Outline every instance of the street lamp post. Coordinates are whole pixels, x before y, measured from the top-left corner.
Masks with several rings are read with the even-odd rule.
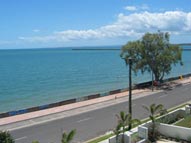
[[[153,76],[153,70],[152,72],[152,92],[154,89],[154,76],[153,78],[154,74]]]
[[[152,91],[154,91],[154,77],[153,72],[154,60],[152,58],[152,65],[150,66],[152,66],[151,70],[152,74],[151,72],[152,76],[151,74],[152,78]]]
[[[127,59],[129,60],[129,113],[131,116],[130,121],[132,117],[132,79],[131,75],[132,63],[132,58]],[[129,123],[129,130],[132,128],[131,123]]]

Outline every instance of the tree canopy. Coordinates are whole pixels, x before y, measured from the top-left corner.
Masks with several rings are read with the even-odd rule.
[[[121,48],[121,59],[122,57],[125,61],[127,65],[128,63],[128,59],[132,57],[133,61],[132,69],[136,74],[139,69],[142,73],[147,72],[153,72],[156,81],[163,80],[164,76],[170,73],[173,64],[175,65],[179,63],[182,65],[182,50],[179,45],[172,44],[171,45],[169,41],[170,37],[169,33],[165,33],[158,31],[160,32],[154,33],[147,33],[140,39],[142,40],[132,41],[129,42]]]

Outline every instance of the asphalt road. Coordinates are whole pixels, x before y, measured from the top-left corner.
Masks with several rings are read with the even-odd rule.
[[[73,116],[61,119],[54,121],[47,122],[42,124],[36,125],[15,130],[11,131],[11,133],[16,140],[16,143],[30,143],[34,140],[38,140],[42,143],[60,143],[61,137],[63,131],[69,131],[72,129],[76,129],[77,133],[74,139],[75,142],[83,142],[90,139],[101,135],[114,128],[117,123],[116,114],[123,110],[124,111],[128,112],[128,102],[122,103],[99,109]],[[148,114],[142,107],[143,104],[148,106],[153,103],[159,104],[163,104],[166,109],[170,108],[186,102],[191,100],[191,84],[175,87],[173,90],[165,91],[140,98],[133,100],[132,104],[133,114],[133,118],[143,119],[149,116]]]

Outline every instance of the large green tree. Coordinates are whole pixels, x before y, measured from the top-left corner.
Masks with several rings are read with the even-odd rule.
[[[121,57],[125,60],[126,64],[128,64],[128,59],[132,57],[133,61],[132,69],[136,74],[139,69],[142,73],[147,72],[153,72],[156,81],[160,81],[164,79],[165,74],[169,74],[172,68],[172,64],[176,65],[178,63],[182,64],[181,58],[182,54],[182,50],[181,49],[178,45],[170,44],[169,39],[171,38],[170,37],[169,33],[165,33],[158,31],[160,32],[154,33],[147,33],[140,39],[142,40],[132,41],[128,42],[127,44],[122,47]]]

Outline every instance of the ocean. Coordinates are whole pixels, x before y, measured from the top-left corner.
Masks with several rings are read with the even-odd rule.
[[[51,49],[27,49],[17,50],[0,50],[0,112],[4,112],[42,105],[78,97],[85,96],[97,93],[103,93],[112,90],[124,88],[128,88],[128,68],[120,57],[120,50],[74,50],[67,48],[53,48]],[[170,75],[165,78],[191,73],[191,51],[183,51],[183,59],[184,65],[182,66],[178,65],[174,67]],[[138,73],[137,76],[133,74],[133,84],[151,80],[151,74],[147,73],[144,74]],[[187,48],[191,48],[191,46],[187,46]]]

